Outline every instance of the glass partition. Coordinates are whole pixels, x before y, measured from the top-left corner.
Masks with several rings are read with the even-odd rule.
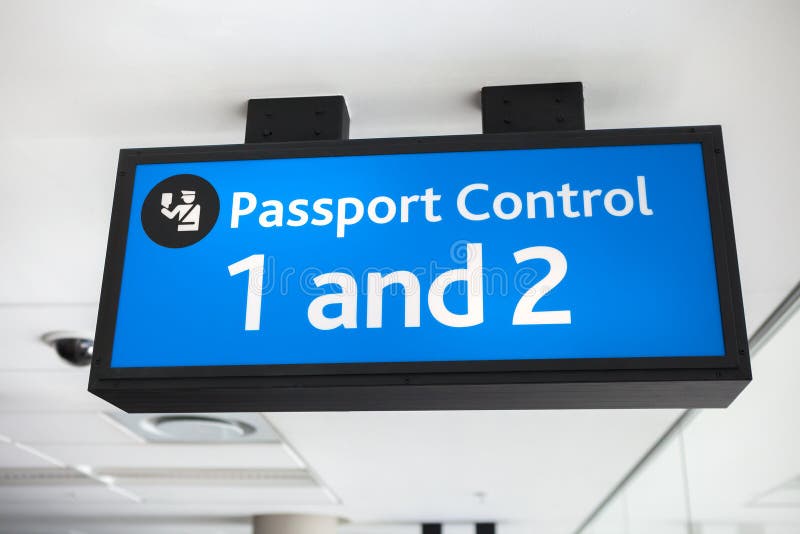
[[[578,532],[584,534],[793,534],[800,532],[800,317],[796,297],[766,338],[753,343],[753,381],[728,409],[689,411],[676,426],[608,500]]]

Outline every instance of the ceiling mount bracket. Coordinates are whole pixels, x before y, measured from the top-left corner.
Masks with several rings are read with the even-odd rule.
[[[583,90],[581,82],[496,86],[483,87],[481,91],[482,125],[484,134],[497,133],[568,130],[585,130]]]
[[[344,97],[340,95],[327,96],[253,99],[248,101],[245,143],[327,140],[343,140],[349,138],[349,115]]]

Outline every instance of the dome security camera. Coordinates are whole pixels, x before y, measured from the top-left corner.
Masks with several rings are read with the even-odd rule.
[[[71,332],[52,332],[42,336],[43,341],[54,348],[58,355],[64,360],[70,364],[76,366],[86,366],[90,364],[92,359],[94,342],[91,337],[79,333]]]

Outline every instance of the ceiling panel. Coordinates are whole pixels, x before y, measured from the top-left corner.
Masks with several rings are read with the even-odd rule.
[[[80,411],[118,411],[112,405],[88,393],[88,367],[51,372],[11,371],[0,372],[0,412],[44,412],[51,413],[55,411],[65,412]]]
[[[130,444],[138,441],[112,424],[99,413],[88,412],[74,413],[44,413],[40,412],[26,413],[18,413],[0,412],[0,433],[11,437],[15,440],[30,444],[73,444],[77,443],[90,444]]]
[[[14,513],[14,505],[22,503],[28,505],[35,504],[41,506],[51,502],[73,502],[79,505],[88,504],[98,504],[124,502],[127,500],[123,495],[110,491],[104,484],[80,485],[27,486],[14,485],[6,486],[0,485],[0,511]]]
[[[197,485],[185,486],[162,485],[158,486],[140,485],[130,486],[131,490],[145,499],[147,503],[160,504],[193,502],[195,506],[213,505],[225,503],[234,503],[238,505],[272,506],[277,505],[318,505],[333,504],[329,494],[319,487],[310,486],[302,487],[280,487],[234,486],[216,485],[210,488],[199,483]]]
[[[120,467],[135,468],[140,467],[185,468],[199,466],[210,468],[243,468],[247,467],[270,468],[293,468],[302,467],[282,444],[197,445],[158,444],[110,445],[45,445],[38,446],[40,450],[70,465],[88,465],[98,468],[115,468]]]
[[[654,440],[658,433],[676,418],[677,410],[622,410],[612,411],[399,412],[385,413],[270,414],[269,418],[344,502],[348,516],[355,521],[375,522],[379,519],[449,521],[504,519],[520,521],[533,517],[552,532],[567,531],[582,519],[574,510],[590,510]]]
[[[228,518],[217,520],[210,520],[206,518],[201,521],[196,519],[148,518],[133,519],[125,517],[116,519],[106,519],[99,521],[88,518],[82,518],[56,521],[21,519],[14,520],[12,524],[0,524],[0,534],[140,534],[145,531],[149,534],[251,534],[252,528],[249,522],[240,519]]]
[[[5,468],[24,468],[53,467],[53,463],[30,452],[19,448],[11,443],[4,443],[0,442],[0,467]]]

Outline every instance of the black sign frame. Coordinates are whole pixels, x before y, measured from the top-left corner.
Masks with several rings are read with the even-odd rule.
[[[751,380],[750,365],[721,128],[716,126],[683,127],[324,141],[121,150],[112,213],[89,386],[91,392],[129,412],[314,411],[373,410],[613,408],[682,408],[727,406]],[[698,143],[702,145],[725,350],[725,356],[604,358],[536,360],[210,366],[196,367],[112,368],[111,357],[136,166],[140,164],[230,160],[517,149],[657,144]],[[148,340],[142,335],[143,351]]]

